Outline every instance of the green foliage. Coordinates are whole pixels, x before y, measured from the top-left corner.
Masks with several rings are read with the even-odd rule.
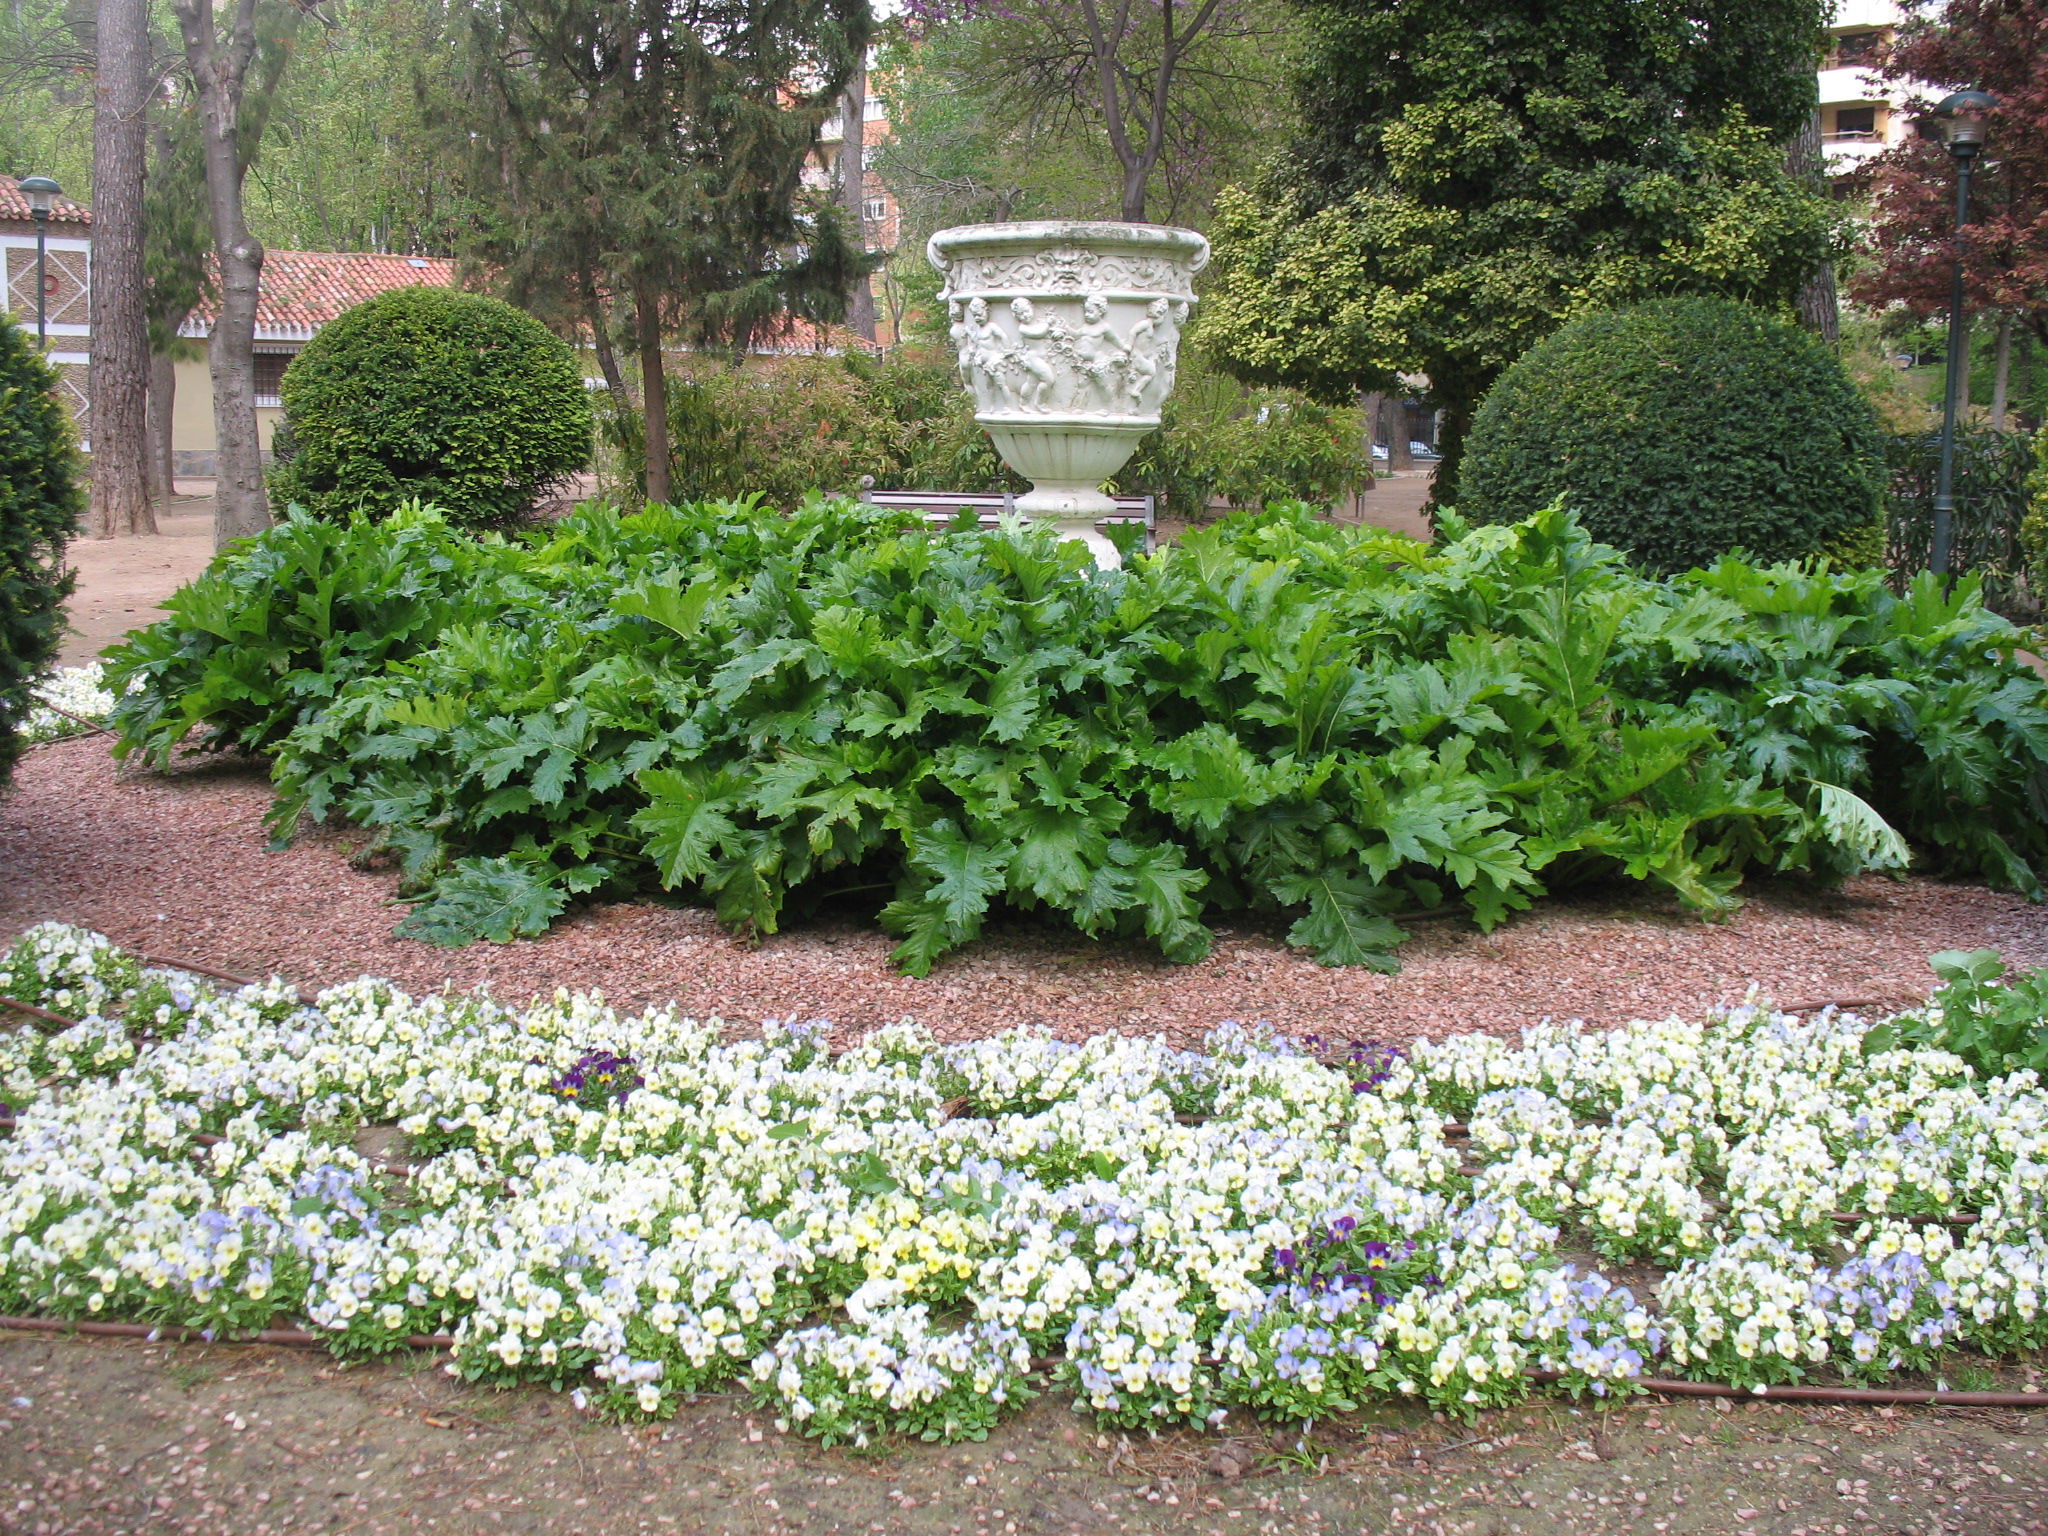
[[[1876,1027],[1865,1038],[1865,1050],[1871,1053],[1902,1048],[1935,1048],[1954,1052],[1987,1079],[2025,1069],[2048,1079],[2048,968],[2007,979],[2007,966],[1997,950],[1973,951],[1944,951],[1931,957],[1930,964],[1945,985],[1931,997],[1925,1012],[1904,1014]]]
[[[1164,410],[1160,429],[1142,439],[1129,465],[1116,477],[1119,487],[1159,493],[1164,509],[1190,520],[1205,516],[1212,501],[1221,498],[1237,509],[1255,509],[1276,501],[1296,500],[1327,506],[1372,483],[1373,469],[1365,422],[1356,407],[1330,407],[1291,390],[1249,389],[1228,378],[1196,367],[1184,369]]]
[[[319,332],[287,367],[281,391],[294,451],[271,475],[270,498],[330,518],[386,514],[408,499],[431,499],[464,526],[485,527],[511,522],[590,460],[591,408],[576,359],[567,346],[535,320],[495,298],[421,285],[388,291],[354,307]]]
[[[488,618],[499,577],[518,568],[517,552],[496,541],[481,542],[459,535],[440,514],[404,506],[385,522],[330,523],[295,509],[263,536],[223,556],[164,604],[170,619],[135,633],[110,655],[105,683],[116,695],[117,754],[137,753],[162,768],[197,726],[205,728],[199,748],[268,753],[298,725],[317,719],[348,683],[428,645],[450,624]]]
[[[1003,909],[1051,913],[1090,935],[1147,941],[1176,961],[1201,957],[1217,913],[1263,913],[1324,961],[1392,967],[1402,914],[1454,903],[1489,928],[1546,890],[1625,875],[1706,913],[1727,911],[1748,868],[1837,876],[1900,864],[1909,837],[1925,865],[2037,893],[2048,837],[2034,804],[2048,778],[2048,693],[1967,579],[1951,597],[1927,579],[1895,598],[1877,573],[1758,569],[1732,559],[1668,583],[1640,576],[1556,509],[1512,527],[1470,528],[1448,517],[1442,548],[1322,522],[1298,507],[1230,519],[1111,574],[1040,529],[930,537],[905,515],[813,499],[785,518],[740,502],[579,513],[519,544],[468,544],[422,514],[341,531],[300,517],[234,551],[163,621],[115,656],[122,747],[163,759],[186,721],[274,758],[277,833],[333,815],[373,829],[421,904],[409,930],[438,941],[536,932],[571,896],[673,890],[707,901],[737,933],[769,934],[832,894],[881,889],[899,964],[921,975]]]
[[[55,373],[40,356],[30,334],[0,313],[0,787],[5,784],[20,750],[19,729],[34,707],[31,687],[56,656],[63,625],[63,603],[71,588],[73,576],[63,568],[63,550],[84,507],[70,420],[55,394]]]
[[[850,354],[751,361],[743,367],[704,367],[670,385],[669,418],[678,496],[683,500],[737,499],[755,493],[772,506],[791,507],[816,488],[852,493],[865,475],[883,489],[979,491],[1026,485],[1002,464],[952,366],[901,355],[881,362]],[[1217,497],[1247,508],[1278,500],[1334,502],[1371,478],[1371,462],[1358,412],[1319,405],[1290,390],[1251,390],[1216,374],[1188,368],[1167,405],[1161,429],[1147,436],[1114,484],[1122,491],[1158,493],[1167,511],[1199,518]],[[640,471],[639,424],[612,415],[604,424],[633,475]]]
[[[686,501],[736,499],[755,494],[775,506],[793,506],[818,488],[852,493],[865,475],[885,489],[983,490],[1018,481],[1007,473],[986,434],[973,420],[973,406],[951,367],[901,356],[884,362],[850,354],[753,360],[740,367],[703,366],[670,384],[669,419],[677,497]],[[605,424],[637,477],[643,450],[637,422],[612,417]]]
[[[2004,613],[2039,607],[2042,587],[2029,581],[2029,559],[2025,521],[2028,513],[2030,473],[2036,464],[2033,441],[2028,434],[1958,426],[1954,446],[1953,479],[1955,502],[1951,523],[1951,570],[1976,572],[1982,579],[1988,599]],[[1895,569],[1908,574],[1926,568],[1931,554],[1933,501],[1938,478],[1940,443],[1938,431],[1893,435],[1885,441],[1889,481],[1886,500],[1888,554]]]
[[[1477,414],[1457,483],[1458,511],[1477,523],[1511,522],[1531,507],[1562,497],[1595,537],[1622,548],[1647,569],[1671,572],[1706,563],[1737,547],[1764,561],[1803,557],[1873,521],[1884,487],[1882,446],[1875,416],[1823,342],[1752,307],[1720,299],[1668,299],[1580,317],[1538,345],[1500,378]]]
[[[2048,426],[2034,435],[2034,466],[2026,482],[2027,500],[2020,532],[2020,540],[2026,575],[2037,603],[2048,594]]]
[[[1782,145],[1808,117],[1824,13],[1817,0],[1719,0],[1711,7],[1648,7],[1617,0],[1545,8],[1497,0],[1300,0],[1309,51],[1296,88],[1306,128],[1261,178],[1218,199],[1217,256],[1197,338],[1244,379],[1307,388],[1336,401],[1359,389],[1397,389],[1399,372],[1427,373],[1446,412],[1447,484],[1466,421],[1494,379],[1534,343],[1573,315],[1668,294],[1726,295],[1769,305],[1789,300],[1829,249],[1835,214],[1824,192],[1786,173]]]

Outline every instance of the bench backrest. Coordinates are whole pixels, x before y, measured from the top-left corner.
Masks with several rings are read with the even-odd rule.
[[[948,523],[964,511],[974,512],[984,526],[993,526],[1002,515],[1015,511],[1015,496],[1009,492],[967,492],[895,491],[868,489],[861,491],[861,499],[874,505],[917,510],[933,523]],[[1149,552],[1155,521],[1156,498],[1150,495],[1119,495],[1112,498],[1117,511],[1099,520],[1102,524],[1139,525],[1146,529],[1146,546]]]

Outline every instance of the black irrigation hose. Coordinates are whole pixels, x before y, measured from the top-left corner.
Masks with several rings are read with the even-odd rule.
[[[1810,1386],[1773,1386],[1762,1392],[1716,1383],[1642,1377],[1630,1385],[1655,1395],[1758,1401],[1792,1401],[1896,1406],[2048,1408],[2048,1392],[1961,1391]],[[290,1347],[327,1348],[332,1337],[301,1330],[266,1330],[208,1338],[203,1330],[113,1322],[91,1322],[0,1315],[0,1330],[137,1338],[174,1342],[251,1343]],[[455,1339],[446,1335],[413,1335],[403,1341],[408,1348],[441,1350],[454,1347]],[[1529,1381],[1544,1386],[1562,1380],[1562,1373],[1540,1370],[1527,1373]]]
[[[172,1342],[255,1343],[292,1347],[328,1347],[333,1337],[302,1330],[261,1330],[243,1334],[218,1334],[209,1338],[207,1331],[193,1328],[114,1322],[98,1322],[30,1317],[0,1316],[0,1329],[135,1338]],[[456,1343],[451,1335],[416,1335],[405,1338],[406,1347],[422,1349],[450,1349]]]

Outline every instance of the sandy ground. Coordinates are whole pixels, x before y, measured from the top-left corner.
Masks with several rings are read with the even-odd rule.
[[[203,570],[213,555],[213,520],[212,481],[176,481],[181,495],[157,507],[159,533],[156,537],[77,538],[67,547],[67,561],[78,573],[78,584],[67,611],[69,630],[58,655],[61,666],[85,665],[130,630],[162,618],[159,604]]]
[[[251,1346],[186,1346],[0,1333],[0,1531],[10,1536],[263,1536],[278,1531],[363,1536],[416,1531],[606,1536],[645,1532],[931,1536],[1198,1532],[1250,1536],[1851,1536],[2039,1536],[2048,1530],[2048,1415],[1979,1410],[1875,1409],[1641,1400],[1607,1411],[1550,1401],[1491,1414],[1469,1427],[1395,1409],[1272,1436],[1251,1423],[1222,1434],[1103,1435],[1052,1392],[979,1445],[830,1452],[782,1435],[740,1396],[702,1397],[665,1424],[629,1428],[595,1423],[543,1388],[496,1390],[455,1383],[429,1359],[344,1368],[317,1355]]]

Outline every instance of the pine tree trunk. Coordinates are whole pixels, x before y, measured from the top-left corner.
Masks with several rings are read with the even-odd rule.
[[[632,402],[612,342],[602,306],[597,299],[594,287],[586,273],[584,282],[586,321],[591,330],[594,350],[615,412],[623,419],[632,410]]]
[[[838,163],[841,203],[850,230],[860,251],[867,252],[864,217],[865,167],[864,152],[867,82],[865,58],[857,59],[844,96],[842,143]],[[877,319],[870,274],[864,273],[855,279],[849,294],[846,322],[849,329],[871,343],[877,340]]]
[[[208,202],[218,268],[219,296],[209,347],[209,369],[215,402],[216,548],[260,532],[271,524],[262,478],[261,446],[256,415],[253,342],[264,250],[246,226],[243,197],[244,166],[237,143],[243,85],[255,47],[254,22],[255,0],[233,0],[233,22],[226,36],[216,30],[213,0],[173,0],[199,99]]]
[[[2000,311],[1996,339],[1992,396],[1990,406],[1989,423],[1991,430],[2004,431],[2007,424],[2010,371],[2014,320],[2010,311]]]
[[[147,481],[147,384],[149,355],[143,267],[143,202],[150,81],[147,0],[98,0],[96,19],[96,78],[93,147],[94,234],[90,276],[92,455],[88,529],[93,536],[157,532]]]
[[[668,502],[672,493],[669,433],[666,409],[666,387],[658,295],[644,287],[635,292],[636,340],[642,376],[642,406],[646,496],[653,502]]]
[[[151,498],[166,502],[174,493],[173,419],[176,372],[175,362],[168,354],[156,353],[150,357],[147,402],[148,440],[146,462]]]
[[[1823,258],[1800,289],[1795,302],[1800,324],[1833,345],[1840,341],[1839,297],[1833,261]],[[1819,110],[1815,109],[1800,132],[1787,146],[1786,167],[1790,175],[1824,191],[1827,177]]]

